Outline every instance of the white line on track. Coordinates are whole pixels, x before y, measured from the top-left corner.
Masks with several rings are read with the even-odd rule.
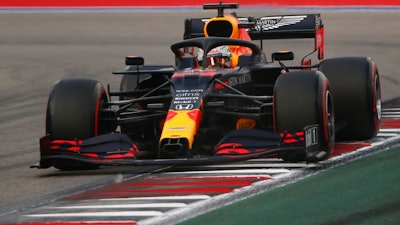
[[[237,170],[213,170],[207,171],[209,170],[201,171],[191,171],[171,172],[166,172],[163,174],[179,174],[183,175],[188,174],[204,174],[202,173],[211,174],[258,174],[271,174],[288,173],[291,171],[287,169],[239,169]]]
[[[400,108],[396,108],[392,107],[394,108],[386,108],[382,109],[382,112],[386,112],[390,111],[399,112],[400,110]]]
[[[140,203],[138,204],[122,204],[102,205],[84,205],[66,206],[62,206],[46,207],[44,208],[51,209],[116,209],[137,208],[179,208],[187,206],[187,204],[183,203]]]
[[[383,132],[383,133],[390,132],[400,132],[400,129],[380,129],[379,133],[378,134],[378,135]],[[398,133],[394,134],[392,135],[398,135]]]
[[[24,216],[29,217],[39,217],[43,218],[54,217],[61,217],[59,218],[66,217],[146,217],[159,216],[163,215],[163,213],[159,211],[130,211],[106,212],[102,211],[104,212],[87,212],[65,213],[60,213],[38,214],[29,214]]]
[[[123,198],[114,198],[100,199],[98,200],[105,201],[116,201],[114,200],[121,201],[125,201],[144,200],[152,200],[156,201],[161,200],[203,200],[210,199],[211,197],[207,195],[189,195],[187,196],[163,196],[145,197],[141,197]]]
[[[379,137],[393,137],[399,134],[393,133],[380,133],[376,136]]]

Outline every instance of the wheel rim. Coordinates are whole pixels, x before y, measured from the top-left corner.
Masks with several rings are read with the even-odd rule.
[[[375,74],[375,104],[377,116],[378,121],[382,120],[381,119],[382,109],[381,101],[381,97],[380,84],[379,79],[377,74]]]
[[[328,140],[326,141],[329,141],[331,146],[329,147],[333,147],[333,142],[335,138],[334,139],[335,131],[335,125],[334,114],[334,110],[332,102],[331,95],[329,90],[327,90],[326,93],[325,97],[326,105],[326,121],[328,136]]]

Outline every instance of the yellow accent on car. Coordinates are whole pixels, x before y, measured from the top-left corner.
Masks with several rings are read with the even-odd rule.
[[[160,139],[160,143],[165,139],[176,139],[181,138],[179,139],[185,138],[188,140],[189,146],[187,146],[191,149],[198,128],[198,124],[201,119],[201,110],[183,110],[181,111],[173,111],[173,116],[165,121]]]

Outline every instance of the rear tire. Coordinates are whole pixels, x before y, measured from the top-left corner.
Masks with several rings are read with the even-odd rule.
[[[336,58],[324,60],[320,64],[319,70],[323,72],[327,77],[330,83],[334,100],[335,110],[336,126],[338,130],[336,135],[337,139],[348,140],[360,140],[369,139],[375,136],[379,132],[381,117],[381,93],[379,76],[376,64],[372,59],[364,57],[346,57],[344,58]]]
[[[100,116],[100,110],[103,101],[107,101],[108,97],[102,84],[98,81],[86,79],[69,79],[59,81],[55,84],[50,94],[48,102],[46,118],[46,132],[52,139],[65,139],[69,140],[78,139],[80,140],[90,138],[107,132],[107,126],[101,123]],[[61,170],[93,169],[99,167],[96,165],[82,163],[72,162],[61,160],[53,161],[53,166]]]
[[[121,79],[120,86],[120,91],[132,91],[137,89],[139,76],[133,75],[128,75],[124,74]],[[133,99],[133,97],[131,97],[121,96],[120,100],[124,100]]]
[[[296,71],[283,74],[279,76],[274,89],[274,121],[275,131],[280,133],[289,132],[296,132],[303,131],[306,126],[313,125],[318,125],[318,136],[320,148],[318,148],[318,152],[306,152],[302,153],[294,152],[285,152],[279,155],[284,161],[293,162],[297,162],[306,160],[310,162],[319,161],[328,158],[333,149],[335,137],[334,126],[334,114],[333,103],[327,78],[321,72],[315,71]]]

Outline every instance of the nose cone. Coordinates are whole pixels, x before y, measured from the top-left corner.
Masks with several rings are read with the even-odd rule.
[[[163,128],[160,140],[160,150],[169,153],[166,155],[177,154],[181,154],[186,151],[190,151],[192,148],[193,142],[202,118],[202,113],[200,109],[194,109],[192,110],[183,110],[177,111],[173,110],[169,110]]]

